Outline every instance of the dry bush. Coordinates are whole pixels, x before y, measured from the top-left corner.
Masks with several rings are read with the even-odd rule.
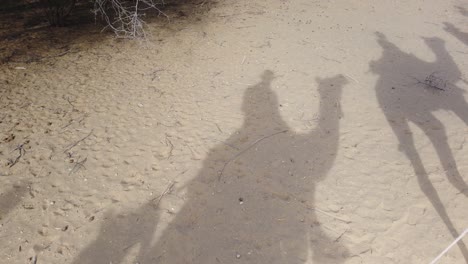
[[[117,37],[133,38],[138,37],[145,37],[145,23],[142,18],[145,16],[145,12],[150,11],[156,12],[160,15],[166,15],[158,8],[164,4],[164,1],[148,0],[92,0],[94,3],[94,9],[93,11],[96,17],[100,17],[105,20],[107,27],[111,28]]]
[[[118,37],[123,37],[132,38],[145,36],[145,23],[143,18],[147,12],[154,12],[158,15],[166,15],[159,9],[165,4],[163,0],[25,0],[29,5],[39,7],[39,15],[47,20],[51,26],[65,26],[67,18],[78,4],[78,2],[86,6],[93,6],[92,11],[97,19],[102,19],[106,24],[106,28],[110,28]]]

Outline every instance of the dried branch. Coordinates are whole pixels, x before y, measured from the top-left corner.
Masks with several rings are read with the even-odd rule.
[[[91,130],[89,134],[72,144],[68,145],[64,151],[64,153],[66,153],[72,149],[72,148],[76,146],[81,142],[88,138],[93,132],[93,130]]]
[[[429,75],[422,81],[414,77],[413,78],[418,82],[416,83],[421,84],[429,88],[432,88],[438,90],[445,91],[445,89],[447,86],[447,81],[444,80],[444,79],[437,77],[435,72],[434,72]]]
[[[85,168],[84,164],[87,160],[87,158],[86,156],[83,160],[79,161],[78,160],[70,171],[69,174],[70,176],[71,174],[76,172],[82,168],[86,169],[86,166]]]
[[[106,28],[110,28],[115,33],[117,37],[126,38],[145,37],[146,33],[144,29],[146,25],[142,18],[145,14],[144,11],[151,10],[158,12],[158,15],[162,15],[168,18],[157,6],[166,4],[162,1],[159,3],[154,0],[137,0],[133,1],[121,0],[95,0],[93,12],[96,18],[99,14],[107,24]]]
[[[18,147],[14,149],[14,151],[18,150],[19,151],[19,155],[14,159],[16,160],[9,160],[9,162],[8,163],[10,168],[17,164],[21,157],[23,157],[26,152],[26,150],[24,148],[24,144],[26,144],[26,143],[16,146]]]
[[[157,208],[159,205],[163,197],[167,194],[172,191],[173,188],[176,183],[175,181],[172,181],[167,187],[162,194],[158,197],[151,200],[152,202],[157,201],[153,204],[154,208]]]

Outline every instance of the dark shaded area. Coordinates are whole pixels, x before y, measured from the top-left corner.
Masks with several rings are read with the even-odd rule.
[[[0,4],[0,13],[17,12],[22,12],[27,10],[33,8],[37,7],[37,3],[28,3],[27,1],[17,0],[3,0]]]
[[[42,24],[43,27],[48,26],[47,22],[48,22],[50,11],[55,11],[55,12],[63,15],[64,20],[57,24],[52,23],[57,26],[72,26],[78,24],[85,24],[94,23],[94,16],[90,11],[93,5],[91,1],[67,0],[23,0],[15,1],[7,0],[0,3],[0,18],[6,25],[11,26],[20,23],[26,28],[35,27]],[[9,18],[9,20],[5,20],[5,18]],[[62,6],[64,10],[61,10]]]
[[[435,62],[426,62],[409,53],[405,53],[392,43],[381,33],[377,33],[377,40],[383,51],[382,57],[377,61],[371,62],[371,70],[380,76],[376,86],[376,93],[379,104],[399,142],[399,148],[411,162],[418,179],[419,186],[431,203],[447,227],[453,237],[456,238],[459,234],[449,217],[444,206],[441,201],[437,192],[430,180],[415,145],[412,133],[409,126],[409,122],[418,126],[432,142],[449,181],[458,191],[468,197],[468,187],[459,172],[452,152],[448,143],[446,130],[443,123],[432,113],[439,110],[444,110],[453,112],[468,125],[468,105],[464,98],[464,91],[452,84],[461,79],[461,72],[446,49],[443,40],[436,38],[424,38],[425,43],[436,56]],[[437,77],[445,85],[442,90],[427,83],[427,76]],[[468,261],[468,252],[464,242],[459,242],[459,246],[466,260]]]
[[[244,95],[243,110],[245,117],[243,126],[224,143],[217,146],[210,151],[198,176],[186,185],[186,201],[155,245],[149,247],[158,218],[148,203],[127,216],[125,221],[112,216],[104,223],[97,240],[91,243],[75,260],[75,264],[98,263],[121,263],[125,253],[122,241],[129,237],[125,245],[140,244],[140,250],[136,262],[141,263],[273,263],[284,264],[304,263],[312,253],[315,263],[342,263],[349,253],[340,240],[341,234],[333,240],[324,233],[313,209],[315,204],[315,190],[318,182],[324,179],[335,161],[339,144],[339,121],[341,112],[339,107],[343,86],[348,82],[341,75],[317,80],[320,98],[319,117],[316,129],[308,134],[300,135],[293,133],[280,116],[278,100],[270,85],[275,77],[272,71],[265,71],[259,83],[247,89]],[[140,219],[137,226],[134,219]]]
[[[35,1],[17,1],[7,0],[0,2],[0,64],[11,63],[20,63],[25,64],[50,60],[75,51],[70,50],[70,46],[76,43],[93,45],[114,34],[100,17],[93,14],[93,1],[81,0],[77,1],[74,10],[63,23],[64,27],[50,27],[40,5]],[[162,16],[155,10],[147,10],[142,13],[147,26],[175,24],[187,24],[202,23],[205,15],[217,2],[213,0],[204,1],[200,0],[167,0],[160,8],[168,17]]]
[[[5,216],[17,206],[22,199],[24,195],[27,191],[28,190],[26,186],[22,184],[18,184],[13,186],[7,191],[1,192],[0,195],[0,221],[2,221]]]
[[[468,17],[468,10],[465,8],[460,6],[456,6],[456,9],[458,9],[459,13],[464,16]]]
[[[112,263],[116,264],[123,263],[124,259],[132,247],[138,246],[141,252],[149,252],[152,239],[155,232],[159,217],[159,213],[155,209],[153,203],[148,203],[129,213],[117,214],[110,212],[104,218],[104,223],[99,232],[98,238],[87,246],[74,261],[75,264],[103,264]]]
[[[450,23],[446,22],[445,24],[444,22],[445,27],[445,31],[451,34],[466,45],[468,46],[468,32],[464,32],[457,28],[457,27]]]

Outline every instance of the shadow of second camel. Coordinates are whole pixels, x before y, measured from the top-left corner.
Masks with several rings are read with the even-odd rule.
[[[416,146],[410,128],[409,123],[417,125],[429,139],[434,147],[440,160],[443,169],[446,173],[448,181],[462,194],[468,197],[468,186],[459,172],[454,155],[449,145],[446,130],[443,123],[434,115],[434,111],[441,110],[451,111],[461,119],[468,126],[468,104],[464,97],[464,91],[452,84],[461,79],[461,73],[454,61],[445,48],[444,41],[438,38],[425,38],[425,42],[435,55],[436,59],[433,63],[424,61],[411,54],[404,52],[391,42],[382,33],[377,33],[377,40],[383,51],[382,57],[377,61],[371,62],[371,70],[379,76],[376,88],[376,95],[381,108],[389,124],[398,140],[399,148],[411,162],[420,187],[435,209],[454,238],[458,237],[459,233],[449,217],[436,189],[431,182]],[[464,243],[460,242],[459,247],[468,263],[468,251]]]

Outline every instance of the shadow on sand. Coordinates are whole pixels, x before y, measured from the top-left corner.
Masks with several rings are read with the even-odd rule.
[[[339,143],[339,126],[340,114],[339,103],[346,78],[339,76],[317,80],[320,99],[319,116],[316,129],[308,134],[295,134],[281,118],[277,97],[270,87],[275,77],[272,71],[265,71],[259,83],[248,88],[244,93],[243,110],[245,117],[243,126],[224,143],[217,146],[209,153],[198,176],[186,185],[185,203],[156,242],[152,242],[159,216],[149,203],[131,213],[121,217],[110,215],[103,225],[97,239],[88,246],[75,260],[75,264],[98,263],[123,263],[128,245],[138,245],[138,252],[135,261],[142,264],[153,263],[303,263],[312,258],[317,263],[342,263],[349,254],[339,237],[332,239],[326,235],[313,210],[315,189],[318,183],[325,178],[334,163]]]
[[[445,31],[451,34],[460,41],[464,43],[464,44],[468,46],[468,32],[461,31],[461,30],[451,23],[446,22],[444,23],[445,27]],[[458,6],[455,8],[459,10],[457,11],[463,16],[468,17],[468,10],[465,9],[465,8]]]
[[[14,185],[11,189],[5,192],[1,192],[0,195],[0,221],[5,218],[5,216],[17,206],[22,199],[24,194],[26,193],[28,189],[25,185],[21,183],[21,184]]]
[[[383,51],[382,57],[377,61],[371,62],[371,70],[380,76],[376,86],[376,93],[379,104],[399,142],[399,148],[411,162],[418,179],[419,186],[439,215],[454,238],[459,234],[448,215],[444,206],[441,201],[437,192],[430,180],[420,156],[416,148],[409,124],[410,122],[418,126],[430,140],[437,153],[448,180],[459,192],[466,196],[468,195],[468,187],[459,172],[452,152],[448,143],[446,130],[443,124],[433,113],[439,110],[451,111],[468,125],[468,105],[464,98],[463,90],[452,84],[461,79],[461,72],[446,49],[443,40],[436,38],[424,38],[425,42],[435,55],[436,59],[434,62],[426,62],[409,53],[405,53],[392,43],[381,33],[377,33],[377,40]],[[468,262],[468,252],[464,243],[460,242],[459,247],[464,257]]]

